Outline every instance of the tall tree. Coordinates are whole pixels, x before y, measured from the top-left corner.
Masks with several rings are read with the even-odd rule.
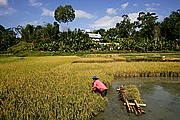
[[[18,26],[16,29],[21,36],[22,41],[29,42],[29,43],[33,41],[34,27],[33,25],[28,24],[24,27],[22,26]]]
[[[170,15],[170,16],[165,18],[161,24],[161,33],[164,38],[165,47],[164,45],[164,47],[168,49],[172,49],[171,50],[176,48],[176,46],[180,46],[180,31],[179,33],[180,29],[180,9],[175,12],[173,11]]]
[[[156,16],[156,13],[154,13],[146,12],[148,13],[140,12],[138,18],[137,17],[138,22],[136,22],[138,27],[140,30],[138,32],[139,35],[137,36],[141,35],[139,36],[142,37],[145,42],[143,43],[146,43],[145,47],[145,51],[148,51],[149,49],[150,42],[151,44],[154,43],[155,29],[154,30],[156,23],[157,18],[158,20],[158,16]]]
[[[18,43],[16,36],[16,35],[15,31],[11,28],[5,29],[1,24],[0,26],[0,52],[4,52],[5,51],[10,47]]]
[[[68,22],[72,22],[75,18],[75,11],[72,7],[71,5],[67,5],[63,6],[59,5],[61,6],[57,7],[54,13],[54,16],[55,20],[59,22],[59,23],[64,22],[62,23],[67,23],[67,27],[68,26]],[[68,28],[67,30],[67,40],[68,38]]]
[[[133,23],[129,22],[131,21],[128,16],[128,14],[127,16],[126,14],[122,16],[123,20],[119,23],[116,24],[117,31],[118,33],[118,37],[121,38],[126,38],[130,37],[135,30],[134,31]]]
[[[138,18],[137,18],[139,21],[139,26],[138,26],[140,29],[142,34],[142,38],[143,37],[147,39],[152,40],[154,37],[154,29],[156,22],[156,21],[158,18],[155,13],[149,13],[151,12],[143,13],[145,12],[140,12]]]
[[[75,11],[72,7],[71,5],[67,5],[63,6],[60,5],[60,6],[56,8],[54,15],[55,20],[59,22],[60,23],[67,23],[68,26],[68,22],[72,22],[75,18]]]

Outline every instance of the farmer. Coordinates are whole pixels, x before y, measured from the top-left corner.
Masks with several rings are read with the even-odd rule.
[[[96,94],[96,92],[100,93],[102,97],[105,97],[107,93],[107,87],[101,82],[97,76],[93,76],[92,78],[94,82],[93,81],[93,86],[91,91],[95,92]]]

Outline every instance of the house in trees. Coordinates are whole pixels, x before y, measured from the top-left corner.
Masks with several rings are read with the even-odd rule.
[[[102,40],[102,38],[100,34],[98,33],[99,34],[91,33],[87,33],[92,40],[96,42],[98,42]]]
[[[88,34],[91,39],[96,42],[101,42],[99,41],[103,40],[101,34],[97,33],[99,34],[93,33],[91,33],[90,30],[82,30],[82,32]]]

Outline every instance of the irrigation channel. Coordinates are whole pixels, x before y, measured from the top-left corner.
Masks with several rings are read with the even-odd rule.
[[[112,87],[108,92],[108,103],[104,111],[105,112],[101,112],[95,117],[91,119],[93,120],[178,120],[180,117],[180,78],[178,77],[139,77],[137,78],[119,78],[113,81],[112,86]],[[137,116],[133,113],[128,113],[126,108],[120,100],[119,95],[117,89],[121,84],[126,85],[133,84],[137,86],[140,92],[143,103],[147,104],[147,106],[142,109],[145,110],[145,114],[141,115],[142,116]]]

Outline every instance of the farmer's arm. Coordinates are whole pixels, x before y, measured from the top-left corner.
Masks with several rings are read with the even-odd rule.
[[[96,90],[96,88],[92,87],[90,91],[92,92]]]
[[[92,88],[91,87],[91,92],[96,90],[96,86],[95,82]]]

